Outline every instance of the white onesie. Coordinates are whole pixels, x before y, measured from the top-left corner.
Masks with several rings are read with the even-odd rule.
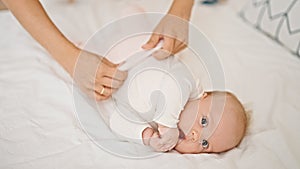
[[[142,138],[142,133],[145,128],[154,126],[148,125],[154,122],[171,128],[177,128],[177,125],[180,113],[183,109],[188,100],[198,99],[204,91],[196,82],[189,70],[184,64],[175,57],[171,56],[164,60],[159,61],[152,57],[148,57],[138,65],[128,70],[128,77],[124,83],[113,96],[112,100],[114,105],[113,111],[110,116],[109,123],[111,130],[120,136],[125,138],[126,140],[138,143],[143,143]]]

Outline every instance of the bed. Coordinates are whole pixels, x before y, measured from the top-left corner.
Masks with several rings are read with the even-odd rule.
[[[218,52],[226,78],[226,88],[234,92],[251,111],[251,120],[246,137],[238,147],[228,152],[220,154],[180,154],[173,152],[147,158],[140,159],[117,156],[98,147],[82,129],[75,112],[72,84],[72,80],[64,70],[49,56],[47,52],[30,37],[21,27],[8,11],[0,11],[0,126],[0,169],[35,168],[81,168],[174,168],[254,168],[293,169],[300,168],[300,148],[299,144],[300,136],[299,132],[300,124],[300,89],[300,61],[299,57],[249,25],[238,14],[244,1],[231,1],[222,1],[219,5],[205,6],[196,3],[192,19],[192,23],[199,28],[211,40]],[[114,11],[122,10],[126,5],[127,9],[142,7],[145,11],[158,12],[165,12],[171,1],[158,2],[142,0],[121,1],[79,0],[69,4],[62,0],[50,1],[43,1],[50,16],[66,36],[73,42],[81,46],[98,28],[119,17]]]

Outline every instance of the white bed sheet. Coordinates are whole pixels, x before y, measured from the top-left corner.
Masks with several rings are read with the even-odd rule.
[[[0,139],[0,169],[21,168],[65,168],[152,168],[246,168],[268,168],[279,169],[286,168],[291,169],[300,168],[300,148],[299,144],[300,136],[299,132],[300,124],[300,88],[300,60],[280,46],[244,23],[227,4],[211,7],[195,6],[192,22],[196,25],[206,34],[216,47],[226,75],[226,87],[235,93],[245,103],[251,103],[253,110],[251,114],[252,121],[249,128],[249,132],[239,147],[223,154],[182,155],[175,153],[169,153],[156,157],[140,160],[128,159],[112,155],[100,149],[83,132],[75,116],[72,92],[72,80],[63,69],[22,29],[8,12],[0,12]],[[91,1],[79,1],[72,5],[68,5],[62,1],[49,1],[45,2],[48,11],[55,22],[72,41],[78,44],[84,42],[99,27],[118,17],[115,11],[120,10],[124,7],[125,1]],[[147,10],[166,11],[168,2],[163,5],[155,5],[159,2],[131,1],[130,6],[142,6]],[[105,16],[100,14],[105,12]]]

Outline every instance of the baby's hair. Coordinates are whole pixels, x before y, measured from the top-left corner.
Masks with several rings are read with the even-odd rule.
[[[237,143],[237,147],[242,141],[246,134],[248,130],[249,122],[249,117],[247,112],[245,108],[241,102],[239,100],[234,94],[230,92],[226,92],[229,96],[233,97],[238,104],[242,111],[241,111],[243,115],[242,117],[244,122],[243,125],[244,123],[244,127],[243,134],[238,144]]]
[[[249,127],[252,122],[252,120],[251,115],[253,110],[252,105],[252,103],[247,103],[243,104],[243,106],[245,111],[246,119],[247,120],[246,123],[246,128],[245,135],[248,135],[249,133]]]
[[[229,97],[233,98],[230,100],[239,107],[236,108],[240,110],[237,110],[242,113],[242,118],[244,126],[243,127],[243,132],[239,141],[235,147],[237,147],[242,141],[245,136],[248,132],[248,128],[250,123],[250,112],[252,111],[247,110],[244,106],[239,100],[232,92],[226,91],[211,91],[206,93],[209,95],[218,95],[225,94],[227,99],[227,97]]]

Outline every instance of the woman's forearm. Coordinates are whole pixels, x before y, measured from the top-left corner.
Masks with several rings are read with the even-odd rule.
[[[184,19],[189,20],[191,15],[193,4],[194,6],[194,0],[174,0],[170,8],[168,13],[174,15],[175,15]]]
[[[3,0],[4,4],[6,5],[19,21],[26,30],[31,34],[33,38],[37,40],[51,55],[56,60],[72,75],[74,65],[76,61],[76,58],[80,51],[80,50],[75,47],[57,28],[50,19],[46,13],[42,6],[38,0]]]

